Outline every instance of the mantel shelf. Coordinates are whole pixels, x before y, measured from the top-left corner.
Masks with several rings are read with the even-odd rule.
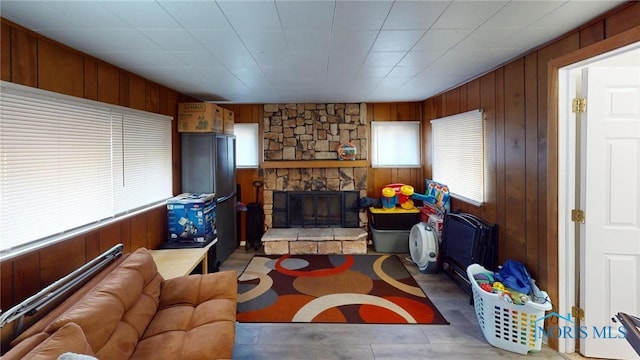
[[[344,161],[338,160],[292,160],[290,161],[285,160],[281,161],[263,161],[260,165],[261,168],[328,168],[351,167],[368,167],[369,164],[368,160],[351,160],[353,161],[345,160]]]

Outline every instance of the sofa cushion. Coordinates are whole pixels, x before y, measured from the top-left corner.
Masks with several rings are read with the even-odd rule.
[[[86,335],[87,340],[97,356],[102,360],[115,359],[127,359],[133,352],[139,339],[155,314],[158,307],[162,278],[158,272],[150,252],[143,248],[134,252],[103,281],[77,303],[50,324],[44,331],[50,333],[71,322],[76,323],[80,326]]]
[[[81,327],[74,323],[67,323],[56,331],[28,353],[21,359],[28,360],[33,360],[56,359],[64,353],[69,352],[93,356],[94,352],[89,345]]]
[[[159,307],[156,315],[148,326],[131,359],[174,359],[189,360],[194,359],[230,359],[232,354],[235,332],[237,289],[236,271],[222,272],[171,279],[163,281]]]

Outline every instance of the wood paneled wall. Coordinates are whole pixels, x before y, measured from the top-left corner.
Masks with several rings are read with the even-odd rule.
[[[548,144],[547,128],[549,113],[549,65],[550,61],[626,31],[640,25],[640,2],[629,2],[584,26],[483,76],[437,96],[427,99],[422,104],[423,134],[428,140],[430,133],[430,120],[478,108],[484,108],[485,124],[485,153],[487,166],[485,191],[486,201],[482,206],[478,207],[453,199],[452,208],[472,213],[499,225],[499,262],[509,258],[524,262],[541,287],[547,290],[554,304],[558,304],[558,269],[557,238],[548,238],[547,227],[558,224],[548,224],[547,209],[547,205],[548,147],[557,148],[557,144]],[[430,177],[432,160],[428,148],[425,148],[424,177]]]
[[[0,48],[1,52],[0,75],[2,80],[69,95],[171,116],[176,117],[178,102],[194,100],[173,90],[144,79],[138,76],[54,42],[2,18],[0,33]],[[166,208],[160,207],[28,254],[4,261],[0,265],[0,307],[6,310],[120,242],[124,244],[126,253],[141,247],[156,248],[167,238],[166,221]],[[174,194],[179,193],[181,185],[180,172],[180,139],[175,122],[172,140],[173,164],[173,184]],[[42,209],[41,216],[46,216],[47,209]]]

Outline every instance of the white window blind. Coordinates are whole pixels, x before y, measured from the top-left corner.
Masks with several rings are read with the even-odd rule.
[[[114,122],[113,126],[114,140],[114,213],[118,214],[148,205],[171,196],[172,190],[171,132],[170,121],[166,121],[169,126],[157,126],[158,119],[142,114],[113,111]]]
[[[371,131],[372,167],[420,167],[420,121],[371,121]]]
[[[259,125],[252,123],[236,123],[234,126],[234,134],[236,137],[236,159],[238,168],[257,168],[259,165],[259,153],[258,149],[260,141],[259,138]]]
[[[475,110],[430,121],[432,125],[432,174],[433,180],[447,185],[453,196],[479,206],[484,200],[484,132],[482,110]]]
[[[0,81],[0,255],[4,256],[29,246],[35,246],[61,236],[66,232],[113,217],[121,213],[164,200],[172,195],[171,174],[171,117],[137,111]]]

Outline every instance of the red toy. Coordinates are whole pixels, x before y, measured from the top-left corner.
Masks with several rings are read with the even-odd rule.
[[[480,288],[487,292],[492,293],[493,291],[492,285],[488,283],[481,283],[480,286]]]

